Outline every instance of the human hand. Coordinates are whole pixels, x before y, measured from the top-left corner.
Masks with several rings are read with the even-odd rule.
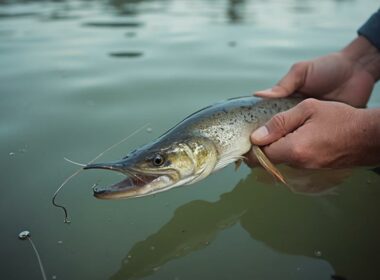
[[[343,102],[347,104],[307,99],[288,111],[276,115],[264,126],[255,131],[251,136],[251,140],[254,145],[262,146],[269,159],[276,163],[284,162],[295,166],[311,168],[338,167],[344,167],[358,165],[368,165],[380,162],[380,145],[377,141],[380,137],[380,126],[378,122],[380,118],[380,109],[367,110],[357,109],[350,106],[365,107],[375,83],[380,77],[380,52],[364,37],[359,36],[342,51],[312,60],[296,63],[279,83],[271,89],[257,92],[256,96],[267,97],[284,97],[297,92],[309,97]],[[257,161],[252,152],[247,152],[247,164],[251,166],[256,165]]]
[[[320,99],[338,101],[343,102],[356,107],[364,107],[368,101],[373,88],[374,84],[380,75],[380,56],[378,50],[371,45],[364,37],[357,37],[351,44],[341,51],[311,60],[297,63],[293,65],[289,71],[273,88],[255,93],[256,96],[273,98],[278,97],[285,97],[297,92],[307,97],[314,97]]]
[[[378,141],[380,132],[380,126],[378,122],[380,115],[380,109],[358,109],[340,102],[321,101],[310,98],[303,101],[291,109],[276,115],[264,126],[254,132],[251,136],[252,143],[263,147],[264,152],[273,163],[287,163],[293,166],[308,168],[340,168],[361,165],[369,165],[380,162],[380,150]],[[257,165],[257,160],[251,150],[247,155],[247,165],[252,166]]]

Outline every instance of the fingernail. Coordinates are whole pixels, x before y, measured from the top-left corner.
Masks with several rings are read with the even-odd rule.
[[[268,88],[268,89],[256,91],[255,94],[259,93],[258,94],[264,93],[262,94],[264,94],[273,92],[272,88]]]
[[[254,138],[254,139],[259,141],[266,137],[269,133],[267,128],[265,127],[267,126],[262,126],[253,132],[251,137]]]

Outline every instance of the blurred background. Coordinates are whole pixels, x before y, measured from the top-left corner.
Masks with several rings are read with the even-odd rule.
[[[0,1],[0,214],[0,279],[41,279],[37,261],[29,244],[16,238],[20,230],[29,229],[39,251],[49,279],[353,279],[378,279],[379,249],[380,178],[376,173],[366,169],[353,170],[335,182],[334,192],[321,195],[295,194],[267,177],[259,168],[252,171],[245,166],[237,171],[229,167],[192,186],[179,188],[146,198],[115,201],[101,201],[92,197],[91,186],[97,182],[102,185],[120,180],[120,175],[99,171],[83,172],[67,184],[57,200],[67,206],[72,224],[63,224],[63,211],[51,205],[51,197],[60,184],[78,168],[62,159],[66,157],[79,162],[87,162],[105,149],[147,123],[149,127],[102,157],[102,161],[119,159],[136,147],[151,141],[192,112],[222,99],[250,94],[254,91],[270,87],[296,62],[339,50],[354,38],[359,27],[379,6],[378,0],[190,0],[32,1]],[[369,107],[380,106],[379,86],[376,86]],[[310,182],[310,177],[304,174],[297,177]]]

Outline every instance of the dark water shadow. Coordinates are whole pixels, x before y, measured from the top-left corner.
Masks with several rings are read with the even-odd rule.
[[[143,23],[139,22],[124,22],[114,21],[116,22],[108,21],[103,21],[105,22],[100,21],[98,22],[88,22],[81,24],[84,26],[88,27],[107,28],[137,28],[143,26]]]
[[[351,177],[349,185],[345,185],[345,195],[316,197],[297,195],[280,186],[257,184],[257,176],[262,176],[255,171],[246,178],[240,181],[231,192],[223,194],[217,202],[211,202],[196,200],[177,208],[172,219],[157,232],[142,241],[135,244],[126,255],[119,270],[110,279],[114,280],[123,279],[139,279],[152,274],[160,267],[171,261],[185,256],[195,251],[202,250],[215,240],[218,233],[238,223],[248,232],[253,239],[261,241],[277,251],[291,255],[299,255],[326,260],[332,265],[336,273],[330,279],[376,279],[377,273],[377,267],[380,257],[377,253],[380,245],[379,238],[380,228],[377,216],[380,211],[380,204],[374,201],[369,202],[364,199],[375,189],[365,186],[357,188],[355,184],[360,184],[362,177]],[[377,199],[379,196],[380,190],[377,190]]]
[[[380,167],[376,167],[372,169],[372,171],[379,175],[380,175]]]
[[[167,0],[109,0],[107,1],[98,1],[103,5],[110,7],[113,14],[118,17],[132,19],[141,14],[149,12],[160,13],[165,12],[166,7],[171,3]],[[244,22],[245,18],[245,5],[250,0],[226,0],[225,8],[221,10],[228,23],[235,24]],[[141,27],[142,23],[138,22],[90,22],[82,24],[84,26],[91,27],[116,28],[127,27],[131,28],[136,27]],[[41,0],[0,0],[0,5],[21,4],[26,4],[42,2],[46,2],[46,4],[52,6],[68,3],[71,1],[63,0],[49,0],[45,1]],[[19,13],[4,13],[0,14],[0,18],[20,17],[33,16],[37,16],[39,13],[29,12],[21,12]],[[79,1],[91,5],[97,2],[95,1]],[[215,1],[209,0],[204,0],[210,5],[214,5]],[[56,20],[69,19],[71,18],[58,16],[60,17]],[[158,3],[161,5],[152,5],[152,3]]]
[[[125,36],[130,38],[138,36],[137,35],[137,33],[136,32],[128,31],[130,32],[126,32],[125,35]]]
[[[40,18],[42,22],[43,21],[47,22],[52,21],[63,21],[76,20],[81,18],[81,17],[77,15],[63,14],[56,12],[54,12],[50,14],[42,17]]]
[[[226,13],[225,15],[229,22],[230,23],[234,24],[236,23],[240,23],[244,21],[244,9],[246,0],[228,0],[226,8]]]
[[[108,0],[108,4],[113,7],[119,16],[134,16],[142,13],[147,12],[147,7],[143,5],[145,4],[150,4],[155,2],[163,4],[164,4],[170,1],[167,0]]]
[[[143,56],[143,52],[135,51],[131,51],[127,52],[113,52],[108,54],[112,57],[123,58],[135,58]]]
[[[21,18],[28,17],[34,17],[39,15],[39,13],[35,12],[20,12],[10,13],[0,12],[0,20],[3,19]]]

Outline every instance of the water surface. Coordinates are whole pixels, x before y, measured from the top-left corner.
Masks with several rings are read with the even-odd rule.
[[[103,160],[119,159],[132,149],[153,139],[195,110],[222,99],[249,94],[255,90],[268,88],[282,76],[292,63],[338,50],[354,38],[356,30],[378,6],[377,1],[333,1],[185,0],[114,1],[0,1],[0,145],[1,186],[0,191],[1,230],[0,277],[4,279],[42,279],[30,245],[17,239],[20,230],[29,229],[40,252],[49,279],[319,279],[377,279],[380,243],[380,228],[377,216],[380,211],[380,179],[376,173],[357,169],[334,190],[338,195],[309,196],[297,195],[268,179],[257,169],[252,172],[246,167],[236,171],[231,166],[190,187],[180,188],[154,196],[132,200],[101,201],[92,197],[91,186],[95,183],[105,184],[121,180],[119,175],[100,171],[83,173],[68,184],[58,199],[68,207],[72,223],[64,225],[62,211],[51,206],[50,199],[56,189],[77,167],[64,161],[63,156],[84,163],[147,122],[152,132],[145,130],[104,156]],[[375,107],[380,105],[378,85],[368,106]]]

